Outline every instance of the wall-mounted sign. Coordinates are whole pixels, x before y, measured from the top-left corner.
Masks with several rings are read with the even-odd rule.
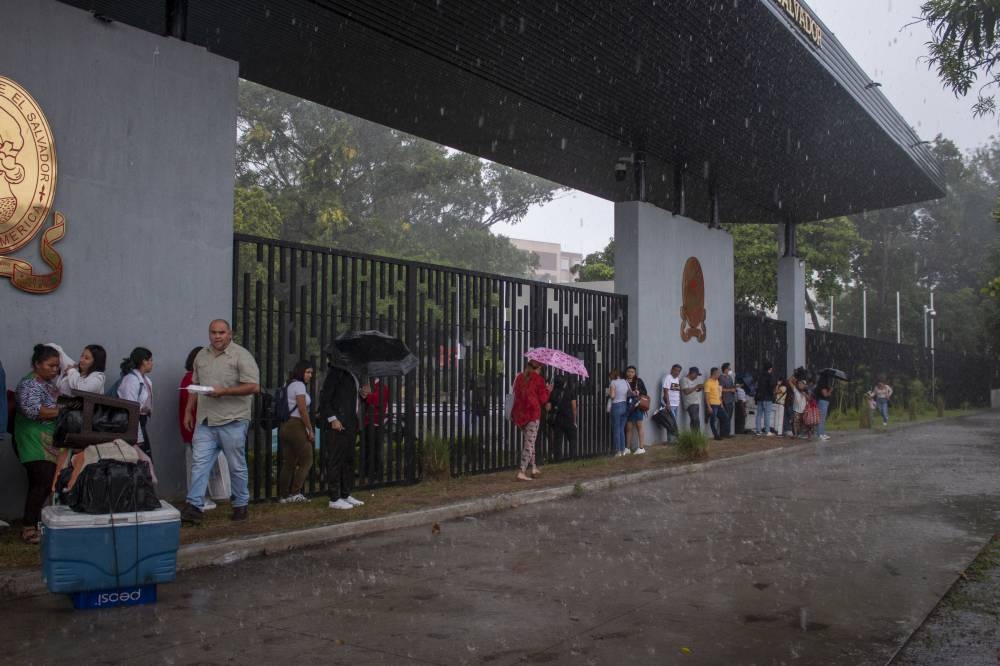
[[[32,242],[46,223],[53,204],[57,177],[57,165],[52,132],[38,104],[25,89],[11,79],[0,75],[0,277],[7,277],[15,287],[30,293],[50,293],[61,284],[63,268],[61,257],[53,246],[65,234],[65,217],[58,212],[54,213],[52,224],[42,233],[40,255],[53,272],[36,275],[30,262],[9,256]]]
[[[774,0],[811,40],[819,48],[822,44],[822,39],[823,35],[821,26],[801,3],[796,0]]]
[[[698,259],[694,257],[690,257],[685,264],[682,276],[682,306],[680,310],[681,322],[681,340],[687,342],[693,337],[701,343],[706,339],[707,331],[706,326],[705,289],[703,272]]]

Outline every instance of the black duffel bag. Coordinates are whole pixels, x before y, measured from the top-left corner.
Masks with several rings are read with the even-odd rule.
[[[80,473],[73,487],[68,491],[61,494],[61,501],[74,511],[89,514],[100,514],[158,510],[160,505],[145,463],[134,463],[111,459],[104,459],[87,465]],[[60,478],[58,488],[64,488],[69,478]],[[66,477],[72,469],[68,468],[62,472]]]
[[[666,407],[662,407],[652,414],[651,418],[654,423],[668,432],[672,436],[676,436],[678,433],[677,423],[671,410]]]

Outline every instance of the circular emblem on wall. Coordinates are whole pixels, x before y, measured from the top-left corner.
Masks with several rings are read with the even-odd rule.
[[[52,131],[38,103],[21,85],[6,77],[0,75],[0,276],[8,277],[17,288],[33,293],[49,293],[61,283],[63,261],[52,245],[63,237],[65,218],[56,211],[52,224],[42,235],[40,256],[54,271],[44,275],[35,274],[30,262],[6,256],[30,243],[46,223],[53,205],[57,176],[57,164]]]
[[[51,129],[41,109],[29,93],[12,80],[0,76],[0,255],[18,250],[30,242],[44,223],[54,197],[57,168]]]
[[[696,257],[690,257],[685,264],[682,277],[682,305],[680,311],[681,321],[681,338],[685,343],[693,337],[700,342],[704,342],[707,333],[704,282],[704,276],[700,263]]]

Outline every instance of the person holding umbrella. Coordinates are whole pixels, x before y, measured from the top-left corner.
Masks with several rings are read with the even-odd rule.
[[[327,456],[326,475],[329,486],[329,508],[347,510],[365,504],[351,495],[354,481],[354,455],[362,402],[367,402],[372,389],[367,377],[381,377],[403,376],[417,368],[418,360],[398,337],[376,330],[346,331],[336,338],[328,352],[330,358],[328,371],[320,395],[320,417],[333,432],[332,445]]]
[[[830,436],[826,434],[826,425],[833,385],[835,380],[848,381],[848,377],[846,373],[841,370],[832,367],[821,370],[819,374],[819,379],[816,386],[816,394],[821,418],[818,430],[820,439],[825,441],[830,439]]]
[[[351,496],[354,480],[354,451],[359,422],[358,416],[361,400],[366,399],[369,391],[367,384],[361,385],[355,373],[338,359],[333,359],[328,369],[320,394],[320,418],[333,431],[331,447],[326,458],[326,477],[329,488],[329,509],[348,510],[365,503]]]
[[[522,447],[521,464],[516,479],[522,481],[529,481],[540,474],[535,457],[535,447],[543,405],[548,402],[552,386],[546,383],[540,373],[541,363],[535,360],[527,359],[523,371],[515,377],[513,389],[514,399],[511,417],[516,426],[522,431]],[[529,465],[531,469],[531,476],[527,476]]]
[[[826,424],[832,392],[833,376],[829,374],[825,373],[820,375],[815,388],[815,394],[820,414],[820,420],[817,428],[818,438],[823,441],[829,440],[830,436],[826,434]]]

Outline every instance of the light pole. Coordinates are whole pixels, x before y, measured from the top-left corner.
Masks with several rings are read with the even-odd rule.
[[[935,400],[935,364],[934,341],[933,327],[936,314],[933,305],[933,290],[930,293],[930,305],[925,305],[923,309],[924,311],[924,347],[928,348],[928,320],[930,320],[930,342],[931,366],[931,386],[932,404]]]
[[[927,313],[931,318],[931,403],[935,402],[934,392],[935,388],[934,373],[934,318],[937,317],[937,312],[934,308],[934,290],[931,288],[931,311]]]

